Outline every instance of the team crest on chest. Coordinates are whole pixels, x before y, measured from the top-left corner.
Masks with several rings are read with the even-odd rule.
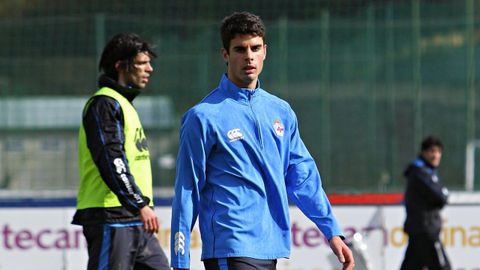
[[[280,120],[278,119],[276,119],[273,124],[273,127],[275,132],[277,136],[283,137],[284,133],[284,127]]]
[[[235,128],[233,129],[232,129],[227,132],[227,136],[230,142],[232,142],[243,139],[244,137],[245,136],[241,133],[240,128]]]

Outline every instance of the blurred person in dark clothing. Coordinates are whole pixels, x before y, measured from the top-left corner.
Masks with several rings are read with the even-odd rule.
[[[441,183],[436,171],[441,161],[443,145],[439,139],[433,136],[429,136],[422,141],[420,155],[411,163],[407,167],[404,173],[407,180],[407,186],[405,194],[406,218],[404,225],[404,231],[409,235],[409,240],[408,245],[402,265],[400,270],[422,270],[426,269],[431,270],[450,270],[451,266],[439,237],[442,227],[442,220],[440,214],[440,210],[447,204],[448,190]]]

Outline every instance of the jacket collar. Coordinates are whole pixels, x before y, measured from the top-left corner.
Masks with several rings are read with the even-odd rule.
[[[126,87],[119,85],[118,82],[104,74],[99,77],[98,81],[98,85],[100,88],[104,87],[108,87],[113,89],[119,93],[131,102],[132,102],[135,97],[139,95],[141,91],[139,89]]]
[[[425,167],[433,171],[437,168],[432,165],[420,155],[419,155],[415,161],[415,164],[419,167]]]
[[[229,79],[226,73],[222,76],[222,77],[220,81],[219,87],[224,94],[228,97],[239,102],[246,103],[247,103],[253,98],[261,94],[262,89],[260,87],[260,82],[258,79],[256,88],[254,89],[241,88],[237,86],[231,81]]]

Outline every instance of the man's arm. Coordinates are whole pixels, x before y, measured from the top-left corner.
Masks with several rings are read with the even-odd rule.
[[[342,240],[342,233],[332,212],[330,203],[322,187],[319,173],[314,160],[309,153],[300,137],[298,130],[298,124],[295,116],[292,110],[294,120],[289,130],[290,132],[290,140],[289,159],[286,177],[287,189],[290,197],[304,214],[315,223],[329,241],[332,250],[339,260],[343,265],[343,270],[352,270],[354,266],[354,259],[351,251]]]
[[[436,181],[433,180],[434,175],[426,171],[426,168],[416,167],[418,166],[413,166],[411,173],[414,178],[414,180],[410,182],[424,197],[429,204],[433,206],[437,206],[442,207],[447,203],[448,197],[448,191],[438,180]]]
[[[190,266],[190,246],[191,232],[198,216],[198,208],[200,200],[200,193],[206,181],[206,166],[207,158],[211,148],[211,138],[207,141],[208,135],[198,116],[190,111],[183,117],[180,132],[180,143],[176,166],[175,194],[172,205],[171,234],[171,267],[181,269],[188,269]]]
[[[285,179],[288,193],[290,198],[309,219],[313,221],[322,232],[327,239],[331,239],[334,235],[343,235],[332,212],[330,203],[322,187],[320,176],[314,160],[309,153],[299,135],[298,126],[293,110],[291,118],[293,120],[288,130],[290,138],[289,155],[288,165]]]

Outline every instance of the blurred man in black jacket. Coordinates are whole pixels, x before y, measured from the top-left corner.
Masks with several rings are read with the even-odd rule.
[[[447,203],[448,191],[441,183],[436,173],[436,169],[439,165],[441,160],[443,146],[440,140],[432,136],[425,138],[421,145],[421,152],[416,160],[409,164],[404,174],[407,179],[407,186],[405,194],[405,204],[407,217],[404,226],[404,230],[409,236],[409,241],[404,260],[400,270],[422,270],[426,269],[431,270],[450,270],[451,267],[439,237],[442,226],[442,220],[440,215],[440,211]]]

